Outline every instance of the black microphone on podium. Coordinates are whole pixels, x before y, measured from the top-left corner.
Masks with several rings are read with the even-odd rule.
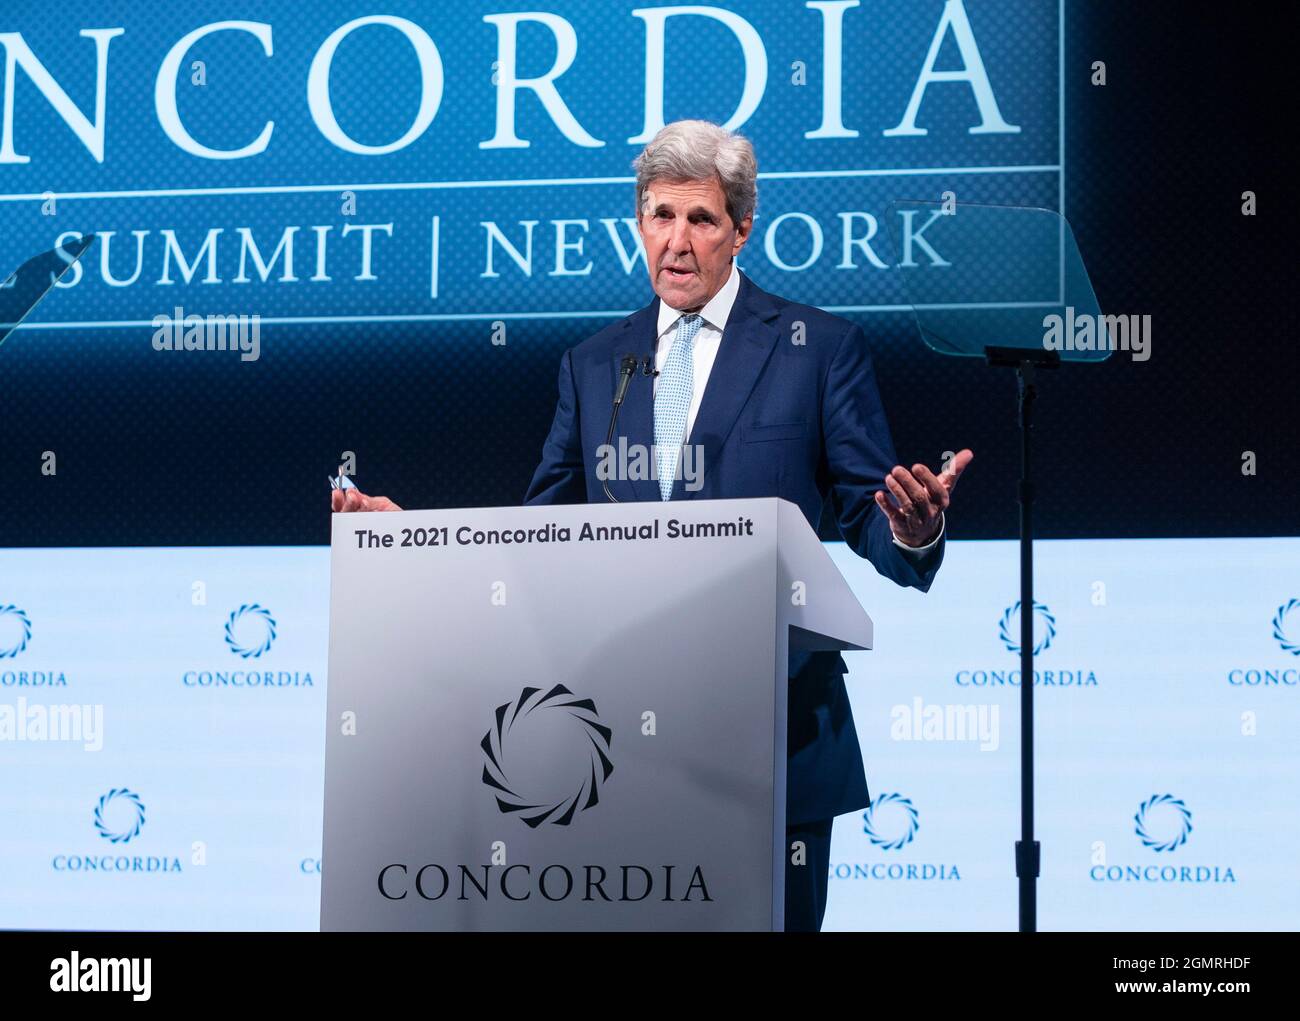
[[[618,414],[626,394],[629,385],[638,368],[638,360],[635,355],[627,354],[622,357],[620,365],[620,376],[613,401],[611,416],[605,442],[606,448],[610,446],[615,430]],[[605,494],[610,502],[619,502],[610,491],[608,484],[608,479],[602,479],[602,486]]]

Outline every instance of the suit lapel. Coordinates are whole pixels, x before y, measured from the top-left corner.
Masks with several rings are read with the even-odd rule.
[[[618,436],[625,437],[628,450],[640,449],[650,455],[654,438],[653,378],[644,375],[639,367],[630,384],[621,409],[614,442],[617,450]],[[612,402],[619,375],[619,364],[624,354],[635,354],[639,363],[653,352],[658,320],[659,302],[658,298],[625,321],[625,350],[620,350],[612,365],[610,397]],[[610,485],[620,500],[646,501],[661,499],[657,481],[652,478],[637,478]],[[650,466],[647,461],[647,474]]]
[[[724,329],[717,356],[710,372],[700,407],[688,443],[702,446],[701,482],[719,454],[760,376],[776,344],[778,332],[772,322],[779,315],[779,309],[770,296],[758,288],[742,272],[740,288]],[[704,490],[685,491],[685,479],[678,479],[674,484],[673,499],[693,498]]]

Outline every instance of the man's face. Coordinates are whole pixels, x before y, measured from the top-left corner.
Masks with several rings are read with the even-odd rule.
[[[752,216],[748,216],[739,224],[733,223],[728,214],[721,182],[717,177],[702,181],[653,181],[644,190],[638,222],[653,288],[666,305],[682,311],[698,311],[722,288],[729,276],[731,262],[747,241],[752,225]]]

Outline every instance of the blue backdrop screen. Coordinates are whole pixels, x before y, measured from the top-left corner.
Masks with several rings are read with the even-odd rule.
[[[534,14],[496,14],[463,4],[399,4],[388,15],[359,15],[344,5],[267,4],[257,20],[237,20],[220,4],[87,7],[88,21],[31,19],[7,37],[12,102],[0,162],[13,215],[0,252],[8,262],[74,232],[97,232],[100,248],[37,320],[143,326],[178,305],[200,313],[257,313],[266,325],[305,321],[318,324],[611,315],[644,305],[647,287],[633,216],[630,160],[664,120],[693,115],[742,125],[760,153],[763,186],[757,236],[742,265],[760,284],[826,306],[855,311],[900,305],[885,221],[889,201],[907,196],[1059,206],[1062,184],[1060,15],[1054,3],[949,4],[874,0],[865,4],[753,3],[701,8],[561,2]]]

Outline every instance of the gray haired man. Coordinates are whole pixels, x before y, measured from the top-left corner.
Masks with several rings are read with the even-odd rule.
[[[920,463],[905,468],[896,461],[863,330],[849,321],[762,291],[735,264],[751,235],[757,199],[757,163],[749,140],[713,124],[688,119],[665,126],[635,160],[638,227],[655,296],[647,306],[566,351],[561,361],[555,416],[524,502],[532,504],[606,501],[597,465],[624,354],[652,350],[656,373],[650,385],[630,387],[618,423],[627,443],[672,454],[651,479],[609,480],[618,501],[778,497],[794,502],[815,528],[828,501],[845,542],[897,584],[928,590],[943,559],[945,510],[958,478],[974,456],[963,449],[937,475]],[[845,663],[837,653],[791,653],[788,709],[786,929],[819,930],[826,906],[832,820],[871,804],[844,679]],[[350,489],[331,493],[335,511],[397,509],[391,500]],[[686,443],[703,451],[703,475],[688,489],[674,458]]]

